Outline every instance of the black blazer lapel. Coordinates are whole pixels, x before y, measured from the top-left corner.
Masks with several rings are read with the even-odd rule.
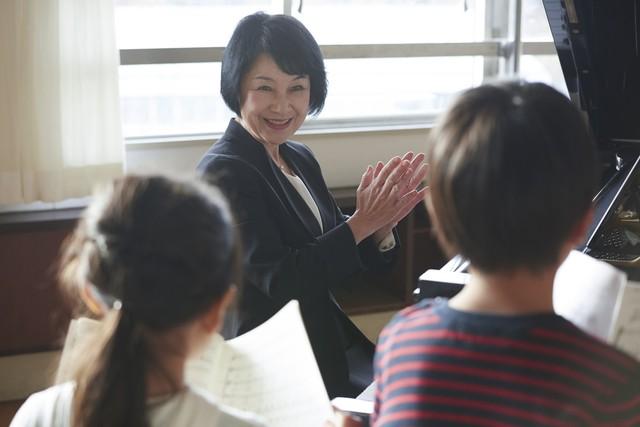
[[[211,148],[218,153],[227,151],[225,145],[229,145],[229,152],[242,152],[242,157],[250,162],[261,174],[274,190],[285,207],[291,214],[297,218],[311,237],[317,237],[323,233],[315,216],[297,191],[270,158],[264,146],[253,138],[239,123],[232,119],[225,133],[225,138],[221,140]],[[327,228],[325,222],[326,203],[322,203],[305,176],[314,172],[303,170],[299,167],[300,160],[294,155],[289,157],[289,148],[286,143],[280,146],[280,153],[294,171],[304,182],[320,210],[324,229],[327,230],[334,227]]]
[[[322,230],[315,216],[300,194],[279,169],[274,162],[270,162],[274,174],[286,198],[292,209],[304,225],[308,232],[314,237],[316,237],[322,234]],[[280,154],[298,177],[300,177],[306,186],[321,212],[322,219],[322,211],[318,202],[318,198],[316,197],[306,181],[303,174],[294,162],[287,158],[282,149],[287,144],[282,144]]]

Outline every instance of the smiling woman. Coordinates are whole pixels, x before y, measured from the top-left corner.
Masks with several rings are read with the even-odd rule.
[[[292,75],[282,72],[270,55],[261,54],[244,78],[241,85],[241,108],[238,122],[257,140],[261,141],[274,162],[282,169],[291,175],[294,174],[279,157],[278,146],[290,138],[303,123],[308,113],[310,98],[310,78],[306,75]]]
[[[326,75],[322,55],[315,40],[302,24],[290,16],[256,13],[241,20],[224,51],[221,79],[221,93],[227,105],[235,114],[222,138],[205,154],[198,167],[200,172],[217,183],[230,199],[243,240],[245,255],[244,291],[237,309],[227,324],[226,337],[232,337],[254,328],[272,316],[290,300],[297,299],[322,376],[330,396],[355,396],[372,381],[373,346],[336,304],[332,292],[337,287],[349,286],[354,274],[366,269],[381,270],[389,266],[395,255],[399,243],[393,228],[423,197],[415,188],[425,175],[424,156],[411,154],[366,168],[358,190],[356,211],[350,218],[343,215],[330,194],[314,155],[305,145],[289,140],[303,123],[308,114],[318,114],[323,108],[327,92]]]

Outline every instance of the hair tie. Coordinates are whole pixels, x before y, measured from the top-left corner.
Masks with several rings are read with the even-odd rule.
[[[96,286],[90,283],[88,288],[93,298],[98,304],[100,309],[104,312],[111,310],[121,311],[123,304],[121,300],[102,291]]]

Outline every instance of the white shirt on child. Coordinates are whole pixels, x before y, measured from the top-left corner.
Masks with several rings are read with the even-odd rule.
[[[184,390],[166,398],[152,398],[147,401],[148,416],[151,427],[176,426],[196,426],[253,427],[264,426],[258,417],[217,403],[209,394],[196,388],[189,387]],[[9,427],[69,427],[71,423],[71,407],[75,385],[70,381],[33,394],[25,402],[20,408],[11,423]]]

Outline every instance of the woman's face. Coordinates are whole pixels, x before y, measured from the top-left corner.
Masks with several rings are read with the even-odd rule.
[[[261,54],[256,60],[241,82],[240,121],[244,128],[251,133],[253,137],[262,142],[271,145],[278,145],[290,138],[299,128],[308,114],[310,98],[310,81],[308,75],[292,75],[284,73],[269,55]]]

